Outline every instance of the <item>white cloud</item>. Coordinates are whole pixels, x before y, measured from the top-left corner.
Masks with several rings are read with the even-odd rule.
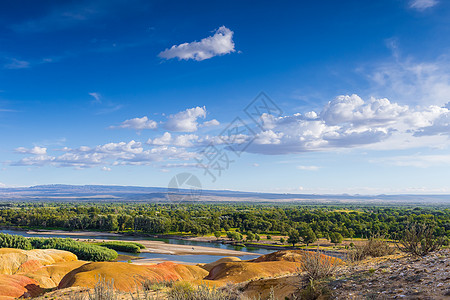
[[[176,114],[169,116],[165,126],[167,130],[178,132],[193,132],[198,130],[199,125],[197,119],[206,117],[206,110],[205,106],[201,107],[198,107],[187,109]]]
[[[375,67],[373,71],[369,71],[369,78],[373,84],[373,94],[377,94],[382,90],[383,96],[400,102],[418,105],[436,105],[441,106],[450,101],[450,61],[444,56],[435,61],[429,62],[415,62],[412,58],[404,59],[398,58],[393,62],[385,63]]]
[[[169,49],[167,49],[159,53],[159,57],[167,59],[177,58],[181,60],[186,60],[193,59],[197,61],[201,61],[207,59],[220,55],[224,55],[230,53],[235,52],[235,45],[233,41],[233,31],[223,26],[215,31],[214,35],[203,39],[199,42],[195,41],[190,43],[185,43],[178,45],[174,45]]]
[[[194,146],[194,142],[198,141],[199,137],[197,135],[191,134],[180,135],[176,136],[172,136],[172,134],[168,132],[165,132],[162,136],[152,139],[154,140],[150,139],[146,142],[151,145],[172,145],[182,147],[190,147]]]
[[[103,171],[110,172],[112,169],[108,167],[102,167],[101,170]]]
[[[220,125],[220,122],[218,120],[214,119],[213,120],[207,121],[202,123],[199,127],[207,127],[216,126]]]
[[[102,101],[101,102],[101,97],[99,93],[93,92],[88,94],[94,98],[95,99],[91,102],[96,103],[101,103]]]
[[[409,3],[410,8],[416,9],[420,11],[422,11],[428,8],[430,8],[438,4],[438,1],[436,0],[411,0]]]
[[[379,99],[371,98],[369,101],[365,102],[357,95],[342,95],[331,101],[326,105],[320,114],[321,118],[328,124],[333,125],[347,123],[351,123],[354,125],[369,125],[384,124],[388,122],[393,122],[408,111],[408,106],[401,106],[395,103],[391,103],[388,99]]]
[[[27,154],[41,155],[45,155],[47,152],[47,148],[35,146],[36,147],[34,147],[30,149],[22,147],[20,147],[14,150],[18,153]]]
[[[144,117],[131,119],[124,121],[121,125],[117,126],[111,126],[111,128],[121,128],[139,130],[151,129],[155,129],[158,127],[157,122],[154,121],[147,118],[149,117],[145,116]]]
[[[431,105],[413,108],[393,103],[386,99],[378,99],[372,98],[366,101],[355,95],[344,95],[338,97],[326,104],[320,113],[309,112],[304,115],[298,113],[293,115],[276,118],[269,115],[263,115],[264,131],[258,133],[253,144],[246,150],[250,152],[277,155],[282,154],[339,149],[358,147],[412,148],[420,146],[436,147],[443,142],[449,144],[444,138],[437,135],[449,135],[449,108]],[[243,144],[252,137],[244,137]]]
[[[13,58],[9,60],[9,63],[5,64],[4,67],[6,69],[22,69],[29,68],[30,66],[30,62],[22,60],[18,60],[18,59]]]
[[[254,167],[258,167],[261,166],[257,163],[253,163],[252,166]]]
[[[297,169],[301,170],[312,171],[316,171],[320,169],[320,167],[312,165],[308,166],[300,165],[301,166],[297,166]]]
[[[158,145],[170,145],[172,141],[172,136],[169,132],[165,132],[163,135],[163,136],[153,139],[153,142],[150,138],[147,143],[149,144]]]
[[[78,148],[72,149],[66,147],[58,151],[65,152],[58,156],[45,155],[43,154],[24,158],[17,162],[10,163],[14,166],[44,166],[49,165],[59,167],[64,167],[87,168],[98,166],[121,165],[149,165],[154,162],[158,161],[177,160],[181,160],[186,161],[194,158],[197,154],[192,152],[188,152],[183,148],[179,148],[171,146],[161,146],[145,148],[141,142],[133,141],[128,142],[110,143],[93,147],[82,146]]]
[[[8,186],[5,184],[0,182],[0,188],[5,188]]]

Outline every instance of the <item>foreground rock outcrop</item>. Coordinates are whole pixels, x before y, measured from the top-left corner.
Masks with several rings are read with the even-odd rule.
[[[402,255],[393,255],[385,257],[368,259],[354,266],[349,266],[342,269],[337,279],[330,284],[333,291],[333,297],[340,299],[444,299],[450,299],[450,249],[446,249],[420,258],[415,258]]]
[[[77,256],[67,251],[51,249],[44,249],[26,250],[7,248],[0,248],[0,274],[7,274],[11,275],[21,273],[32,272],[44,266],[57,263],[68,262],[77,260]]]
[[[43,292],[43,288],[51,288],[56,287],[62,277],[73,269],[85,263],[78,261],[76,255],[66,251],[50,249],[25,250],[6,248],[0,248],[0,299],[14,299],[20,297],[25,297],[36,296]]]
[[[138,288],[141,288],[142,284],[145,280],[158,281],[175,281],[179,280],[188,281],[201,280],[209,273],[201,267],[188,265],[181,265],[169,262],[165,262],[160,264],[147,266],[143,265],[137,265],[119,262],[91,262],[71,271],[62,279],[58,287],[63,288],[72,287],[76,286],[81,287],[93,288],[100,278],[104,279],[107,282],[112,282],[116,290],[125,292],[134,291]]]
[[[16,275],[0,274],[0,300],[10,300],[15,299],[21,297],[25,297],[36,296],[42,293],[43,290],[40,288],[38,282],[32,279],[22,275]]]

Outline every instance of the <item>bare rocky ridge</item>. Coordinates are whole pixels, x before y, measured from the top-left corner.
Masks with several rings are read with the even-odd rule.
[[[445,249],[422,258],[415,258],[397,255],[373,259],[369,259],[355,266],[347,266],[342,271],[342,275],[336,280],[331,283],[335,299],[446,299],[450,299],[450,249]]]

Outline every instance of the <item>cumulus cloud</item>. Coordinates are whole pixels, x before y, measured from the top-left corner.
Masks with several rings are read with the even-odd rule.
[[[145,143],[132,140],[128,142],[109,143],[92,147],[86,146],[59,149],[59,155],[48,154],[46,148],[36,147],[30,149],[22,147],[16,149],[17,153],[32,155],[10,164],[18,166],[39,166],[50,165],[60,167],[86,168],[95,166],[106,167],[120,165],[149,165],[154,163],[171,161],[172,165],[190,163],[185,162],[201,156],[197,151],[192,150],[209,145],[223,145],[227,150],[240,149],[247,152],[271,155],[279,155],[318,151],[334,151],[351,148],[384,149],[408,149],[422,147],[442,148],[448,146],[450,127],[450,105],[407,106],[396,103],[384,98],[371,98],[364,100],[357,95],[341,95],[329,102],[318,112],[297,113],[280,117],[264,114],[261,118],[264,130],[258,131],[235,132],[236,134],[209,135],[189,133],[196,131],[202,126],[197,119],[206,117],[206,107],[195,107],[168,116],[163,126],[168,130],[161,135],[151,138]],[[156,122],[144,117],[125,121],[119,127],[139,130],[156,128]],[[300,170],[317,170],[316,166],[298,166]],[[178,134],[173,132],[188,132]]]
[[[434,107],[431,109],[434,114],[429,114],[427,119],[424,118],[423,114],[418,114],[423,123],[427,124],[427,126],[424,126],[415,132],[414,136],[423,136],[446,135],[450,135],[450,110],[447,108]]]
[[[212,120],[203,122],[199,127],[209,127],[216,126],[220,125],[220,122],[218,120],[214,119]]]
[[[184,149],[166,145],[149,148],[145,148],[143,143],[132,140],[128,142],[110,143],[93,147],[82,146],[74,149],[65,147],[59,151],[64,153],[60,155],[50,155],[42,154],[24,158],[19,161],[10,164],[14,166],[44,166],[49,165],[59,167],[64,167],[87,168],[98,166],[119,165],[149,165],[153,162],[171,160],[189,160],[195,157],[196,153],[190,152]]]
[[[235,52],[235,45],[233,41],[233,31],[223,26],[215,31],[214,35],[204,38],[200,42],[196,41],[173,46],[159,53],[159,57],[167,59],[177,58],[181,60],[187,60],[192,59],[198,61],[209,59],[215,56],[223,55]]]
[[[206,110],[205,106],[202,107],[198,107],[187,109],[176,114],[169,116],[167,121],[165,124],[165,128],[168,130],[178,132],[192,132],[197,131],[199,126],[198,122],[198,118],[206,118]]]
[[[205,106],[201,107],[196,107],[187,109],[179,112],[175,114],[169,115],[165,121],[162,121],[159,123],[164,124],[164,128],[170,131],[177,132],[192,132],[196,131],[200,128],[205,127],[217,126],[221,123],[215,119],[204,122],[200,124],[198,121],[199,118],[206,118],[207,112]],[[155,121],[150,119],[146,116],[145,117],[130,119],[123,122],[118,126],[110,126],[111,129],[117,128],[121,128],[132,129],[140,131],[146,129],[157,129],[159,124]]]
[[[22,147],[20,147],[14,150],[18,153],[27,154],[41,155],[45,155],[47,152],[47,148],[35,146],[36,147],[34,147],[30,149]]]
[[[417,10],[422,11],[426,9],[430,8],[438,4],[438,1],[436,0],[411,0],[409,3],[410,8],[416,9]]]
[[[424,107],[410,107],[391,102],[387,99],[381,99],[371,98],[366,101],[356,95],[342,95],[327,103],[319,113],[313,112],[302,114],[298,113],[289,116],[275,117],[268,115],[262,115],[264,130],[256,134],[254,142],[246,149],[249,152],[275,155],[357,147],[363,147],[377,145],[390,141],[391,146],[395,145],[392,141],[405,147],[414,147],[419,143],[431,145],[433,140],[420,139],[424,136],[449,135],[449,108],[432,105]],[[246,143],[252,136],[245,136],[240,143]]]
[[[337,97],[335,100],[328,102],[320,114],[321,118],[328,124],[333,125],[347,123],[351,123],[354,125],[369,125],[383,124],[393,122],[408,111],[408,106],[401,106],[395,103],[391,103],[388,99],[379,99],[371,98],[369,101],[365,102],[358,95],[343,95]],[[315,115],[314,111],[311,115]]]
[[[194,142],[198,141],[199,139],[198,135],[190,134],[172,136],[172,134],[168,132],[165,132],[162,136],[154,138],[153,140],[149,139],[147,143],[151,145],[172,145],[182,147],[190,147],[194,146]]]
[[[148,118],[149,117],[145,116],[141,118],[135,118],[124,121],[121,125],[117,126],[111,126],[111,128],[121,128],[139,130],[152,129],[156,129],[158,126],[157,122],[153,120],[148,119]]]

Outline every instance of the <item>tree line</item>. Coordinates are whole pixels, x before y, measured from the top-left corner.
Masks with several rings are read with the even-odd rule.
[[[0,204],[0,226],[6,226],[36,228],[55,228],[69,230],[90,230],[132,232],[153,234],[176,233],[189,233],[195,235],[204,235],[219,232],[230,232],[261,234],[278,234],[293,237],[292,241],[310,242],[316,238],[326,237],[332,239],[359,237],[365,238],[375,234],[393,237],[404,230],[407,223],[420,223],[433,224],[436,236],[450,237],[450,209],[418,207],[414,208],[396,207],[342,207],[278,205],[211,204],[128,204],[110,203],[106,204],[48,203],[25,203],[15,204]]]

